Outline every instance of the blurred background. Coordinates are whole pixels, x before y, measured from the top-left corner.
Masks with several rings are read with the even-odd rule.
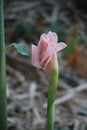
[[[53,1],[49,0],[14,0],[16,1],[8,0],[4,0],[4,11],[5,31],[6,47],[12,43],[24,43],[27,47],[30,53],[31,51],[31,44],[36,44],[37,46],[41,34],[50,31],[56,32],[58,36],[59,40],[64,42],[69,46],[61,52],[58,52],[59,72],[60,70],[58,88],[56,93],[55,102],[56,109],[55,110],[55,130],[87,130],[87,35],[87,4],[86,0],[54,0]],[[8,130],[46,130],[46,116],[47,112],[46,108],[48,88],[48,82],[46,76],[42,70],[37,70],[32,66],[31,61],[27,56],[23,56],[18,53],[15,49],[8,49],[6,54],[7,66],[6,65],[7,73],[7,99],[8,107],[7,105],[8,115]]]

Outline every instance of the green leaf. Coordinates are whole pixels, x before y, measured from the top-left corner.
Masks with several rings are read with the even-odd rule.
[[[26,45],[22,43],[13,43],[9,45],[6,49],[10,48],[14,48],[17,49],[18,52],[23,55],[27,56],[31,55],[29,53]]]
[[[81,37],[79,36],[77,37],[71,41],[62,53],[62,57],[65,58],[74,50],[74,46],[81,40]]]

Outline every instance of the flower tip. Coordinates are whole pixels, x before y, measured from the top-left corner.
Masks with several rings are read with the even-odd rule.
[[[63,49],[67,47],[67,43],[66,45],[63,41],[62,45],[63,43]]]

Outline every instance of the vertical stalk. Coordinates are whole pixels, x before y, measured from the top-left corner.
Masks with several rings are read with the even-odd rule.
[[[6,94],[6,66],[5,63],[6,65],[5,60],[5,46],[4,31],[4,21],[3,6],[3,0],[0,0],[0,130],[7,130],[7,112],[6,105],[7,107]]]
[[[54,130],[54,114],[55,108],[54,104],[55,96],[57,88],[58,80],[58,66],[57,55],[55,55],[54,61],[53,70],[50,76],[49,75],[49,80],[48,95],[47,110],[47,130]]]

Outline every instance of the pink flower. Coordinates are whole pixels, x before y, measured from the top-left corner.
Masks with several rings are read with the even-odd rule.
[[[47,74],[51,72],[53,66],[54,58],[55,54],[59,51],[65,48],[66,46],[66,44],[62,42],[58,43],[56,42],[58,42],[58,38],[56,33],[50,31],[50,33],[49,31],[46,35],[45,33],[41,35],[40,40],[38,44],[38,46],[32,45],[32,64],[37,67],[44,69],[44,70]]]

